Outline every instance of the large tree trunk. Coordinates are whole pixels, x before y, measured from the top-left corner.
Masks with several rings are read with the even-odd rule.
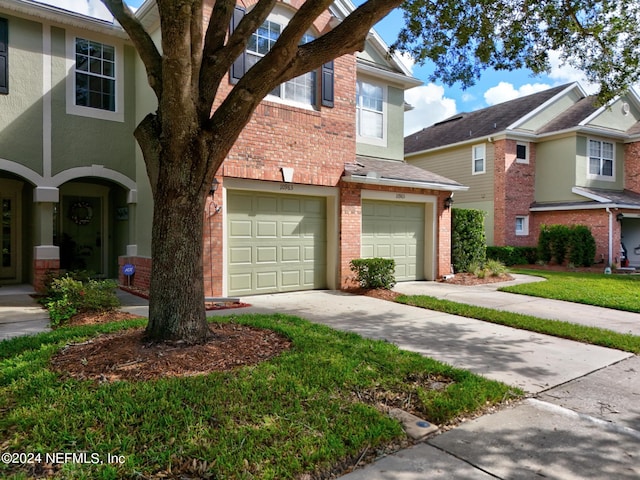
[[[146,331],[147,337],[156,341],[179,340],[192,344],[205,342],[210,335],[205,313],[203,275],[203,214],[206,195],[209,191],[205,187],[207,175],[202,169],[206,166],[202,153],[196,146],[194,151],[186,148],[180,158],[160,159],[161,169],[158,183],[154,192],[154,213],[152,235],[152,266],[150,290],[149,321]]]

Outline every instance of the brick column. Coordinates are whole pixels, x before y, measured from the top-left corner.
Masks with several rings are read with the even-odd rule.
[[[339,242],[340,258],[340,288],[344,288],[357,287],[357,282],[353,279],[354,275],[350,268],[350,260],[361,257],[361,227],[362,221],[361,190],[359,186],[348,184],[342,184],[340,188],[340,238]]]

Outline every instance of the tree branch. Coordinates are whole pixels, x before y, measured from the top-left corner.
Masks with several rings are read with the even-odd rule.
[[[122,0],[101,0],[103,3],[128,34],[145,66],[146,69],[148,82],[159,100],[162,95],[162,65],[161,56],[155,44],[140,22]]]
[[[204,52],[200,74],[200,89],[199,108],[203,116],[209,118],[212,105],[220,83],[237,58],[243,53],[252,34],[265,20],[277,2],[273,0],[260,0],[244,17],[229,37],[225,46],[223,42],[229,27],[235,1],[231,0],[217,0],[210,21],[205,39]]]

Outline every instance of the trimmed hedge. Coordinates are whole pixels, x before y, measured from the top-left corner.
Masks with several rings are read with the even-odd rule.
[[[540,234],[538,242],[538,257],[547,264],[553,260],[558,264],[563,264],[568,255],[569,262],[577,266],[582,266],[587,267],[592,265],[594,261],[596,250],[596,245],[595,240],[589,228],[583,225],[574,225],[570,227],[565,225],[543,225]]]
[[[484,230],[484,222],[485,212],[480,210],[453,208],[452,213],[452,261],[454,272],[468,272],[472,265],[484,265],[486,258],[486,238]]]
[[[507,266],[518,265],[535,264],[538,258],[537,247],[490,246],[488,246],[486,251],[487,259],[498,260]]]

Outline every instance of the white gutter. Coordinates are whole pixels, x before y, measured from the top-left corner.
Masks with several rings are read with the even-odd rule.
[[[399,73],[393,72],[371,65],[357,61],[357,72],[367,74],[401,85],[406,89],[422,85],[423,81],[416,79],[416,78]]]
[[[613,249],[613,213],[608,206],[606,210],[609,215],[608,236],[608,267],[612,267]]]
[[[452,192],[457,191],[467,191],[470,187],[461,185],[450,185],[432,182],[422,182],[410,180],[402,180],[373,177],[369,177],[362,175],[346,175],[341,178],[344,182],[374,185],[392,187],[406,187],[444,191],[448,191]]]

